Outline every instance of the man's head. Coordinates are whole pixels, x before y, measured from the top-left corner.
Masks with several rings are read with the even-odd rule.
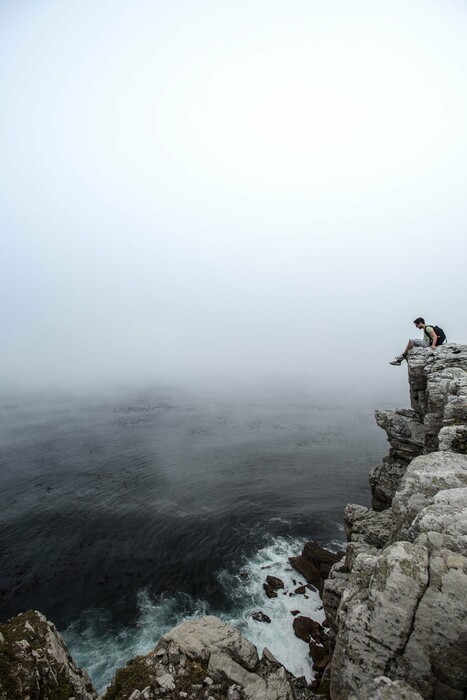
[[[418,318],[414,320],[414,323],[418,329],[425,326],[425,321],[422,317],[418,317]]]

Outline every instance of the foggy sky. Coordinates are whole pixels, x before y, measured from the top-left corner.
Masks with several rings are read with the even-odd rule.
[[[0,381],[3,388],[52,386],[75,387],[167,381],[302,382],[310,386],[406,388],[405,370],[387,365],[411,337],[420,335],[411,322],[420,315],[444,328],[450,341],[467,342],[466,240],[467,120],[467,6],[464,2],[415,0],[335,2],[254,0],[138,1],[4,0],[0,5],[0,204],[2,228]]]

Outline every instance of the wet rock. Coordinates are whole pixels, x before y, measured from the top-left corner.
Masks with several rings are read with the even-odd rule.
[[[317,588],[321,595],[323,590],[324,582],[328,575],[332,565],[343,557],[343,553],[335,554],[323,548],[315,542],[309,541],[305,545],[300,556],[288,558],[291,565],[305,577],[307,581]]]
[[[277,597],[277,591],[285,588],[283,581],[277,577],[272,576],[268,574],[266,581],[263,585],[265,591],[268,598],[272,598]]]
[[[275,590],[284,589],[285,587],[283,581],[277,577],[272,576],[268,575],[266,579],[266,583],[272,588]]]
[[[328,654],[324,656],[323,657],[323,658],[318,660],[313,663],[313,670],[317,672],[317,674],[322,674],[327,667],[331,661],[331,656],[332,655]]]
[[[304,616],[298,616],[293,621],[293,629],[296,636],[306,642],[310,642],[312,638],[320,643],[327,641],[327,635],[322,626],[316,621]]]
[[[328,645],[317,644],[313,639],[309,644],[310,653],[309,651],[310,656],[315,663],[321,661],[326,657],[329,656],[329,650]]]
[[[266,583],[265,584],[264,582],[263,587],[268,598],[273,598],[277,597],[277,591],[275,590],[270,586]]]
[[[251,617],[255,620],[261,622],[271,623],[271,618],[263,612],[261,611],[255,611],[251,613]]]

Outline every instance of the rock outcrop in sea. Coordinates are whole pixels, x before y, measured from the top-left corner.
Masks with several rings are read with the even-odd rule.
[[[435,350],[418,350],[409,355],[408,366],[411,408],[376,412],[376,421],[387,433],[391,452],[370,473],[372,508],[349,504],[343,516],[348,543],[344,555],[334,555],[309,542],[301,554],[289,561],[309,582],[294,591],[298,594],[315,587],[322,593],[327,622],[322,626],[292,610],[294,632],[309,645],[318,672],[324,673],[317,696],[303,678],[294,678],[265,648],[259,658],[256,648],[237,631],[212,615],[183,623],[163,636],[154,650],[129,662],[116,676],[100,700],[153,700],[157,698],[197,700],[311,700],[325,695],[335,700],[465,700],[467,693],[467,346],[447,345]],[[95,700],[97,696],[86,673],[75,666],[58,631],[40,613],[29,611],[0,625],[0,700]],[[268,576],[266,590],[273,598],[284,583]]]

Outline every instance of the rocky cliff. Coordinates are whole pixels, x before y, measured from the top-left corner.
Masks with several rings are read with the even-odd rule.
[[[6,623],[0,625],[0,700],[64,700],[71,697],[77,700],[93,700],[97,697],[87,673],[76,667],[61,636],[53,624],[38,612],[31,611],[17,615]]]
[[[375,677],[386,676],[394,683],[401,681],[409,683],[423,698],[437,700],[462,700],[467,695],[467,346],[447,345],[435,350],[415,350],[408,357],[408,372],[411,408],[376,412],[377,423],[387,432],[390,448],[389,455],[371,471],[372,509],[349,503],[343,515],[348,543],[345,558],[333,567],[324,585],[323,600],[331,630],[332,660],[330,666],[332,700],[363,696]]]

